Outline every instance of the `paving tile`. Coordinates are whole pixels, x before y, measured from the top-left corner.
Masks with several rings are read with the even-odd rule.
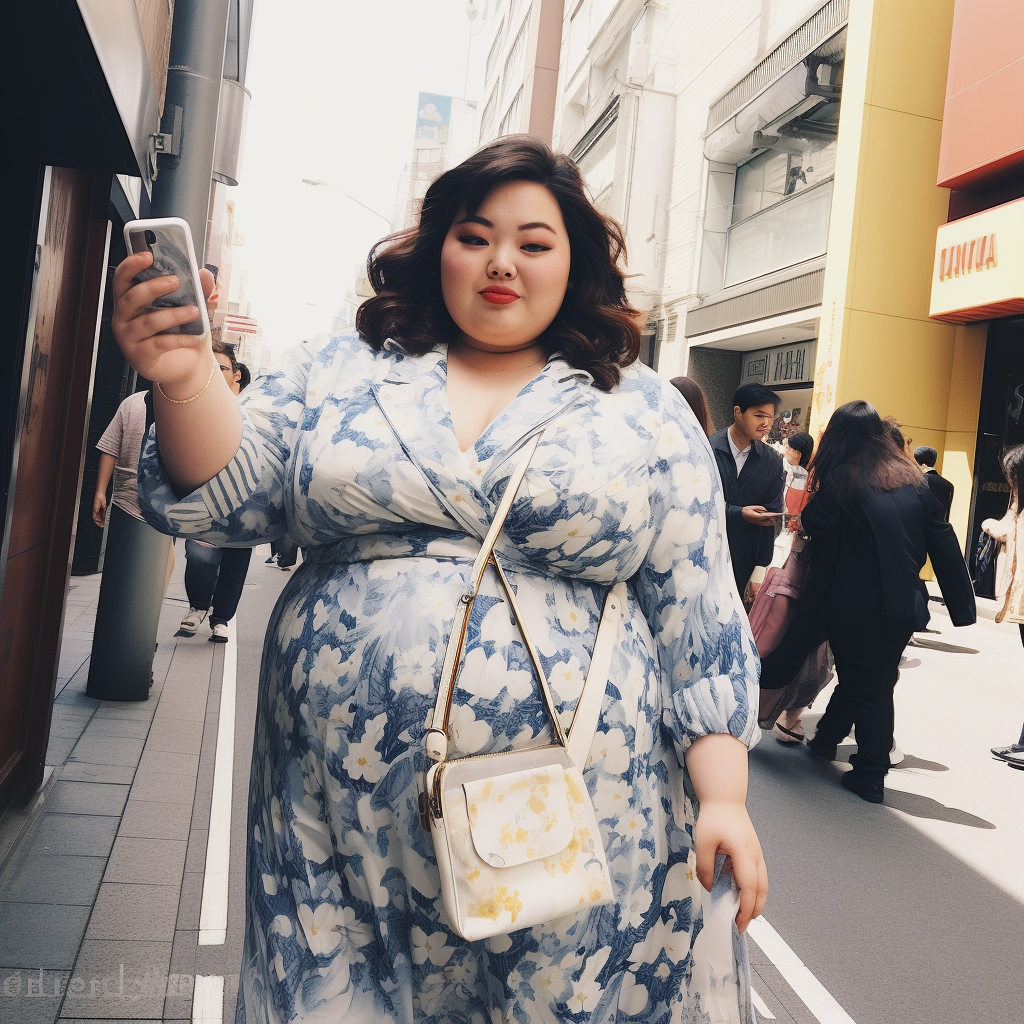
[[[52,719],[49,733],[51,738],[55,736],[66,737],[72,736],[76,738],[80,737],[86,729],[94,712],[82,711],[76,711],[71,714],[62,715],[54,714]]]
[[[30,849],[13,872],[10,881],[4,886],[3,897],[5,902],[34,903],[91,906],[103,876],[106,863],[105,857],[56,855],[43,851],[37,852]]]
[[[203,722],[173,719],[168,721],[154,721],[147,742],[147,747],[154,750],[172,751],[185,753],[198,754],[201,748],[203,728]]]
[[[162,773],[151,770],[146,771],[140,768],[136,773],[132,789],[132,796],[138,800],[192,806],[194,800],[196,785],[196,777],[189,774],[180,774]]]
[[[173,941],[178,907],[179,885],[126,884],[105,882],[100,887],[86,933],[87,939],[110,939],[144,941]]]
[[[199,760],[199,755],[170,751],[161,751],[153,750],[147,747],[139,764],[139,769],[165,773],[198,776]]]
[[[29,849],[53,855],[68,855],[106,858],[110,853],[118,828],[118,819],[112,816],[57,814],[44,814],[31,838]]]
[[[130,786],[108,783],[93,783],[66,781],[62,778],[55,783],[46,798],[44,806],[47,812],[54,813],[121,815],[128,796]]]
[[[118,766],[72,761],[64,763],[60,770],[60,780],[93,783],[106,783],[130,785],[134,778],[136,769],[132,766]]]
[[[70,759],[79,762],[123,766],[136,766],[140,760],[146,739],[93,734],[87,729],[75,746]]]
[[[174,691],[173,685],[166,688],[162,696],[158,712],[161,720],[176,720],[191,721],[204,720],[206,713],[206,691],[182,694]]]
[[[121,836],[132,838],[187,840],[192,816],[191,804],[181,803],[170,804],[165,801],[149,801],[137,799],[134,792],[126,806],[118,832]]]
[[[183,930],[198,930],[199,924],[205,874],[201,871],[186,871],[183,877],[178,906],[178,911],[175,928]]]
[[[89,736],[107,736],[123,738],[145,739],[149,732],[150,724],[146,719],[98,719],[94,718],[89,723],[84,735]]]
[[[178,979],[178,984],[169,987],[164,1006],[164,1020],[191,1019],[194,990],[193,983],[183,982],[183,979],[195,979],[198,944],[198,931],[175,931],[169,974]]]
[[[80,690],[70,684],[64,687],[60,694],[55,700],[55,704],[63,705],[78,708],[85,708],[94,709],[98,708],[102,702],[97,699],[86,696],[84,690]]]
[[[207,848],[209,839],[209,831],[204,829],[194,829],[189,834],[184,868],[185,872],[196,872],[205,870]]]
[[[78,736],[55,736],[51,734],[47,748],[45,763],[52,766],[61,766],[67,761],[78,741]]]
[[[118,882],[180,886],[186,854],[187,844],[183,841],[119,837],[115,841],[104,879],[105,882]]]
[[[70,976],[70,971],[35,969],[21,969],[0,967],[0,1021],[18,1022],[18,1024],[52,1024],[57,1018],[64,989]]]
[[[13,968],[57,970],[71,970],[87,925],[91,907],[2,902],[0,906],[0,962]]]
[[[167,984],[172,943],[90,939],[82,943],[74,974],[69,982],[62,1010],[63,1019],[138,1021],[161,1019]]]
[[[157,704],[151,700],[144,702],[103,702],[96,712],[93,720],[98,721],[106,719],[120,720],[125,719],[151,721],[156,711]]]

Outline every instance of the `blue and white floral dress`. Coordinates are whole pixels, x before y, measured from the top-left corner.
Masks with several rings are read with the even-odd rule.
[[[246,942],[238,1009],[239,1022],[432,1022],[443,1023],[752,1022],[745,948],[728,919],[736,910],[727,878],[711,898],[695,880],[692,791],[681,765],[689,743],[706,733],[730,733],[750,745],[756,732],[757,656],[735,587],[724,535],[724,508],[713,456],[702,431],[679,394],[643,365],[630,366],[611,394],[593,387],[588,375],[553,357],[465,454],[456,444],[447,400],[445,348],[410,358],[390,347],[376,354],[355,336],[338,336],[296,348],[242,396],[243,439],[236,457],[217,477],[179,501],[163,472],[153,434],[140,461],[140,493],[148,522],[167,533],[250,546],[289,534],[303,546],[304,563],[287,585],[269,623],[262,665],[249,799]],[[541,427],[545,431],[497,545],[567,725],[583,684],[605,592],[616,581],[629,580],[629,605],[585,776],[599,819],[615,894],[613,904],[488,941],[465,943],[447,928],[430,837],[421,826],[416,803],[423,762],[422,739],[458,597],[522,444]],[[488,576],[474,607],[453,710],[453,742],[463,754],[544,743],[550,731],[529,662],[496,581]],[[717,923],[709,909],[722,891]]]

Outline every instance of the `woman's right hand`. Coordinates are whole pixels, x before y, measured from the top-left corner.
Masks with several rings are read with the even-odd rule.
[[[134,277],[152,264],[152,253],[144,252],[128,256],[115,271],[113,286],[115,304],[111,324],[114,335],[127,361],[143,377],[172,389],[187,390],[199,377],[206,379],[210,366],[211,339],[209,335],[165,334],[159,332],[173,329],[196,318],[200,314],[196,306],[172,307],[148,310],[154,299],[172,292],[180,285],[176,276],[162,276],[135,284]],[[204,268],[199,272],[205,297],[212,293],[214,285],[212,274]]]

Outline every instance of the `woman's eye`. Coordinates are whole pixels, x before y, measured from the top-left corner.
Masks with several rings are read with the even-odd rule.
[[[550,251],[551,247],[538,243],[528,243],[522,246],[523,250],[528,252],[535,253]]]
[[[460,236],[459,241],[467,245],[480,246],[487,246],[487,241],[479,236],[471,236],[467,235],[465,236]]]

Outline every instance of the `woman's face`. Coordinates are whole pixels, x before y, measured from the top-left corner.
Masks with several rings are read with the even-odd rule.
[[[466,344],[483,351],[510,352],[529,347],[554,320],[565,296],[570,268],[570,244],[560,210],[552,194],[537,182],[514,182],[495,189],[472,216],[462,210],[450,228],[441,250],[440,275],[443,299]]]
[[[232,393],[237,397],[240,393],[240,386],[241,372],[237,370],[233,370],[230,358],[226,355],[219,353],[215,353],[215,358],[222,373]]]

